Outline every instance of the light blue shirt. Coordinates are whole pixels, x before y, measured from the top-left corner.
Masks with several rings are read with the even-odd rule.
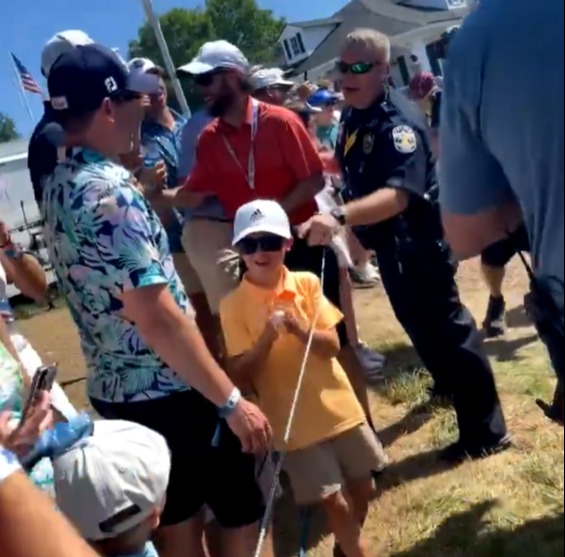
[[[132,555],[122,556],[123,557],[159,557],[159,556],[153,544],[151,543],[147,543],[143,551],[143,552]]]
[[[550,284],[557,302],[563,305],[564,255],[564,24],[564,0],[489,0],[481,2],[480,6],[465,22],[451,47],[445,76],[441,133],[441,203],[448,213],[464,215],[473,215],[495,207],[509,199],[517,199],[521,205],[532,245],[532,255],[536,274]]]
[[[178,172],[179,177],[188,177],[192,171],[196,158],[196,153],[199,137],[207,126],[213,121],[213,117],[208,114],[204,109],[194,114],[184,127],[181,140],[181,151]],[[201,206],[191,210],[185,210],[184,214],[186,219],[196,217],[200,218],[221,219],[225,219],[225,213],[219,201],[215,197],[205,200]]]

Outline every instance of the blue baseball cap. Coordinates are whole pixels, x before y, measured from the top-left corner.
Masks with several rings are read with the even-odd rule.
[[[156,75],[130,71],[126,62],[114,51],[97,44],[90,44],[77,47],[57,60],[49,72],[48,89],[55,118],[73,115],[81,115],[98,109],[106,98],[122,101],[132,100],[143,94],[157,94],[159,90],[159,79]]]
[[[325,106],[331,104],[335,104],[339,99],[339,95],[333,92],[326,89],[319,89],[310,96],[307,103],[314,107],[318,107]]]

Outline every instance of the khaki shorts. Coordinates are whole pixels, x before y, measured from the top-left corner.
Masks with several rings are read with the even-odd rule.
[[[189,297],[195,294],[202,293],[203,289],[198,275],[190,262],[186,253],[172,253],[175,268],[185,289],[186,293]]]
[[[348,481],[355,480],[369,479],[374,471],[384,470],[388,463],[388,459],[380,442],[370,427],[364,424],[331,440],[303,450],[290,452],[286,458],[285,469],[289,475],[297,505],[309,505],[320,502],[344,489]]]
[[[235,289],[239,283],[239,258],[232,248],[233,225],[228,223],[202,219],[192,219],[184,224],[182,243],[190,264],[194,271],[198,280],[199,290],[193,290],[193,293],[204,292],[213,314],[218,315],[222,299]]]

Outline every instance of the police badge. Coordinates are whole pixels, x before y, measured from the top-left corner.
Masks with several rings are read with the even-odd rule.
[[[364,138],[363,143],[363,151],[365,155],[368,155],[372,153],[374,147],[375,137],[372,133],[368,133]]]
[[[405,125],[394,127],[392,134],[395,147],[397,151],[403,154],[411,154],[415,152],[417,148],[417,140],[415,132],[411,127]]]

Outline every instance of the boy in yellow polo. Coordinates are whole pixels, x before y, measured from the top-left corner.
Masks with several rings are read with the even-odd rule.
[[[337,361],[340,345],[336,327],[344,317],[323,295],[319,279],[310,273],[291,273],[284,265],[285,255],[293,244],[288,216],[277,202],[258,200],[243,206],[236,215],[233,243],[243,258],[247,271],[241,285],[223,301],[220,312],[229,356],[228,368],[234,380],[244,389],[254,391],[273,428],[276,450],[288,452],[285,466],[289,474],[297,502],[302,505],[320,503],[324,508],[339,546],[346,557],[373,557],[369,545],[361,536],[361,529],[367,515],[369,502],[376,492],[371,471],[383,469],[388,464],[382,447],[367,423],[364,414],[344,371]],[[309,335],[315,317],[313,341],[289,444],[284,444],[284,435]]]

